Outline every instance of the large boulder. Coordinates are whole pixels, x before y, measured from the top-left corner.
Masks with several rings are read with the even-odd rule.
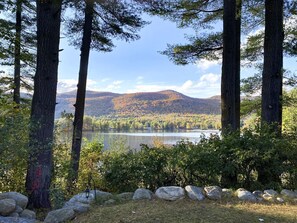
[[[81,203],[90,204],[94,202],[95,200],[95,195],[97,199],[102,201],[110,199],[112,196],[112,194],[107,192],[105,192],[98,190],[91,190],[87,198],[86,193],[80,193],[72,197],[68,202],[73,203],[79,202]]]
[[[150,190],[142,188],[138,188],[134,193],[133,198],[133,200],[137,200],[148,199],[148,200],[152,199],[152,194],[153,194]]]
[[[222,196],[222,189],[220,187],[216,186],[207,186],[209,187],[204,187],[204,191],[205,191],[207,197],[212,200],[220,200]]]
[[[11,214],[15,211],[16,207],[16,201],[12,199],[4,199],[0,200],[0,215],[3,216],[7,216]]]
[[[23,209],[25,209],[28,203],[28,197],[27,197],[24,195],[17,192],[4,192],[6,193],[1,193],[0,196],[0,200],[5,199],[11,199],[15,200],[17,205],[21,207]]]
[[[284,197],[291,198],[294,199],[292,198],[297,198],[297,192],[292,191],[290,190],[284,189],[281,191],[281,195],[285,196]]]
[[[204,192],[203,188],[189,185],[185,187],[185,191],[186,191],[189,198],[193,200],[197,200],[199,201],[204,200],[205,196],[204,197]]]
[[[46,217],[44,221],[46,223],[59,223],[71,220],[72,219],[75,217],[75,213],[73,209],[71,208],[61,208],[63,209],[59,209],[49,212]]]
[[[17,217],[1,217],[0,215],[0,223],[34,223],[38,222],[34,219],[28,219]]]
[[[156,196],[161,199],[172,201],[180,199],[183,199],[185,196],[185,192],[183,188],[176,186],[170,186],[166,187],[162,187],[158,188],[156,192],[155,193]]]
[[[248,191],[244,189],[238,189],[236,192],[239,199],[244,201],[255,202],[257,201],[257,199],[255,195],[249,191]]]

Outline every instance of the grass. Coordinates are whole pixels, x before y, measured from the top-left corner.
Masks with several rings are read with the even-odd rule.
[[[108,206],[94,206],[91,211],[83,215],[78,216],[73,222],[78,223],[86,222],[91,223],[146,223],[236,223],[251,223],[255,222],[280,223],[297,223],[297,205],[289,204],[282,204],[260,203],[262,204],[247,203],[236,201],[214,201],[206,200],[201,202],[197,202],[187,199],[171,202],[155,199],[150,201],[145,200],[141,201],[130,201],[126,203],[122,203]]]

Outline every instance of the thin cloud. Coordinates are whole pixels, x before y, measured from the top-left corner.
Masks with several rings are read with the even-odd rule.
[[[136,80],[137,82],[135,83],[139,84],[143,84],[144,77],[142,76],[138,76]]]
[[[197,61],[196,64],[196,65],[198,68],[199,69],[204,71],[209,69],[215,66],[217,66],[221,64],[221,60],[213,60],[201,59]]]
[[[60,93],[72,91],[77,89],[77,87],[78,81],[74,79],[62,79],[58,81],[57,90],[58,93]],[[98,82],[90,79],[87,79],[87,89],[90,89],[96,86],[97,83]]]
[[[211,83],[215,83],[219,81],[220,77],[221,76],[216,74],[210,73],[202,75],[202,78],[201,76],[200,81],[203,81]]]
[[[118,80],[116,81],[114,81],[106,87],[106,90],[109,91],[119,90],[120,89],[123,82],[124,81]]]
[[[220,94],[220,75],[215,74],[211,73],[207,73],[209,74],[205,74],[197,81],[188,80],[183,83],[180,85],[167,85],[163,83],[164,84],[145,84],[137,85],[132,89],[128,90],[127,93],[146,92],[153,92],[165,90],[174,90],[182,93],[189,96],[194,97],[211,97],[211,96]]]

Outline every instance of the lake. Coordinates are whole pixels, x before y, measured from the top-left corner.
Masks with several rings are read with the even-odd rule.
[[[173,145],[182,140],[188,140],[192,142],[198,142],[203,134],[208,137],[212,134],[219,134],[219,130],[194,130],[178,132],[155,132],[147,130],[148,131],[126,132],[107,132],[109,133],[95,132],[87,131],[82,134],[89,140],[93,140],[98,139],[104,141],[104,148],[108,149],[111,147],[128,147],[132,149],[141,149],[140,144],[146,144],[151,146],[155,144],[159,144],[160,143],[168,145]]]

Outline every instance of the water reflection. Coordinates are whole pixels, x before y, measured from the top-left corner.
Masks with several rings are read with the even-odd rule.
[[[192,130],[194,131],[176,132],[153,132],[149,131],[133,132],[110,132],[106,133],[98,132],[84,132],[84,136],[89,140],[93,140],[98,139],[102,140],[104,143],[104,148],[109,149],[115,147],[128,147],[132,149],[136,149],[137,150],[141,148],[140,144],[146,144],[152,146],[157,143],[160,143],[168,145],[173,145],[177,142],[181,140],[188,140],[192,142],[198,142],[202,134],[208,137],[212,134],[219,134],[219,130]]]

